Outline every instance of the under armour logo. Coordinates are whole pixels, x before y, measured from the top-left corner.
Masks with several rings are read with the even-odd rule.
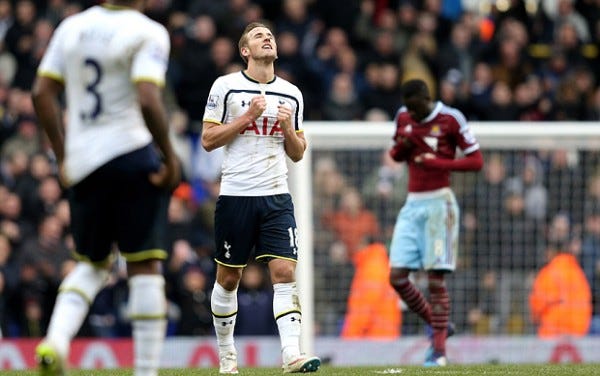
[[[245,102],[247,101],[243,100],[242,99],[241,106],[244,107],[247,105],[249,106],[251,102],[252,101]]]
[[[223,247],[226,249],[225,256],[228,260],[231,256],[230,249],[231,249],[231,245],[226,241],[225,240]]]

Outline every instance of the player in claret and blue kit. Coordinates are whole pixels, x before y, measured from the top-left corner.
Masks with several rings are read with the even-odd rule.
[[[483,166],[483,159],[478,143],[461,112],[440,102],[432,101],[427,87],[424,81],[416,79],[405,82],[402,87],[404,106],[400,108],[395,118],[396,126],[394,141],[390,154],[394,160],[407,163],[409,170],[409,193],[405,204],[398,215],[391,244],[390,257],[391,272],[390,279],[391,284],[411,310],[417,314],[426,322],[431,345],[426,354],[424,366],[445,366],[447,362],[445,345],[447,336],[452,335],[454,331],[453,325],[449,324],[450,300],[444,281],[445,273],[454,272],[456,265],[459,225],[459,209],[453,192],[450,187],[450,176],[452,171],[479,171]],[[429,301],[413,284],[409,278],[410,271],[426,270],[428,278]],[[457,158],[457,148],[461,149],[463,157]]]

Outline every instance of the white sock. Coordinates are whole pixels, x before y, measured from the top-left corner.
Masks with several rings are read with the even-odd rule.
[[[76,292],[72,291],[60,292],[57,297],[46,337],[46,339],[55,349],[63,359],[67,359],[69,353],[70,343],[79,330],[89,310],[89,303],[83,296]]]
[[[300,354],[301,317],[301,309],[296,285],[295,281],[290,283],[280,283],[272,285],[274,289],[273,308],[274,315],[278,328],[281,342],[282,354],[282,358],[285,364]]]
[[[166,315],[167,307],[164,289],[165,279],[160,275],[136,275],[129,279],[130,296],[129,303],[129,313],[132,320],[134,347],[134,376],[157,376],[166,332]]]
[[[228,291],[215,281],[211,296],[211,308],[213,316],[213,322],[215,329],[220,354],[227,351],[235,351],[234,344],[234,329],[236,321],[238,307],[237,296],[237,289],[233,291]]]
[[[99,269],[85,262],[79,262],[72,271],[64,280],[61,284],[52,315],[45,340],[51,344],[63,359],[67,359],[71,340],[75,337],[87,315],[90,305],[99,291],[104,285],[108,277],[108,272],[103,269]]]

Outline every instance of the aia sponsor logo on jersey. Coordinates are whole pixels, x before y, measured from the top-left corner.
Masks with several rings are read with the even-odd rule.
[[[248,134],[253,134],[259,136],[278,136],[283,137],[283,133],[278,120],[268,117],[262,117],[262,121],[258,118],[250,124],[243,130],[239,133],[243,135]]]

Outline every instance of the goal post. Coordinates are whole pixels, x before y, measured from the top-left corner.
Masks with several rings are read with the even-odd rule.
[[[297,277],[300,288],[300,298],[303,310],[303,341],[304,351],[312,353],[316,334],[323,335],[322,324],[315,322],[315,291],[329,287],[317,284],[315,276],[325,265],[315,264],[314,235],[321,230],[320,225],[314,221],[313,171],[315,164],[315,156],[322,152],[331,155],[343,151],[357,154],[356,158],[360,158],[360,153],[384,150],[390,147],[395,128],[394,124],[390,122],[305,122],[304,126],[308,147],[303,160],[289,166],[290,188],[293,196],[301,243]],[[471,122],[470,126],[478,140],[485,155],[486,151],[521,150],[545,150],[562,149],[578,151],[600,151],[600,126],[593,122]],[[350,166],[346,166],[354,181],[361,182],[363,172],[377,167],[373,161],[368,161],[361,171]]]

